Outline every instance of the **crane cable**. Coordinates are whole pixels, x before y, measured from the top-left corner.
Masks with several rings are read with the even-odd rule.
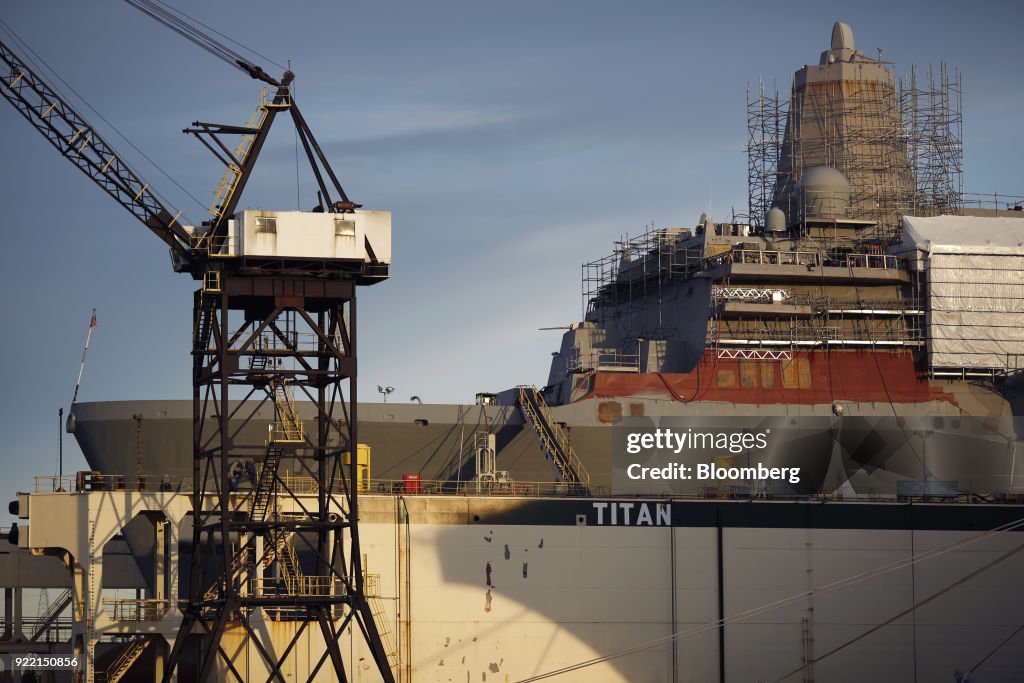
[[[770,603],[681,632],[674,633],[616,652],[562,667],[555,670],[521,679],[516,683],[530,683],[579,670],[615,659],[634,654],[668,643],[711,631],[798,603],[814,596],[832,592],[918,563],[1003,533],[1024,527],[1024,519],[1018,519],[972,537],[951,543],[844,579]]]
[[[280,82],[269,75],[260,67],[220,41],[196,27],[191,22],[203,26],[242,48],[267,60],[276,65],[281,66],[268,58],[214,30],[204,24],[158,0],[124,0],[129,4],[218,58],[250,75],[254,79],[261,80],[273,86],[281,86]]]
[[[46,72],[77,97],[80,102],[86,107],[137,153],[180,190],[193,200],[197,205],[205,210],[205,204],[198,199],[144,152],[95,108],[54,69],[33,50],[7,23],[0,19],[0,28],[9,35],[14,43],[24,51],[26,61],[39,72]],[[171,202],[151,187],[148,192],[156,197],[169,208],[177,210]],[[46,84],[63,100],[67,102],[69,98],[57,88],[53,82]],[[143,177],[125,160],[120,158],[120,162],[139,178]]]

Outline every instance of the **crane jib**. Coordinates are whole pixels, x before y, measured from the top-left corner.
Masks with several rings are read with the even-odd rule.
[[[3,82],[0,92],[58,151],[160,238],[181,258],[188,260],[190,234],[179,221],[180,213],[172,213],[153,194],[148,183],[138,177],[83,117],[14,54],[7,45],[0,41],[0,59],[7,68],[7,73],[0,72]]]

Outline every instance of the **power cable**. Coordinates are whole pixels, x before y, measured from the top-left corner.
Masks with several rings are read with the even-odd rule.
[[[35,68],[40,71],[44,70],[77,97],[79,101],[83,104],[137,153],[154,167],[161,174],[205,211],[205,205],[153,160],[96,109],[55,70],[32,49],[7,23],[0,19],[0,26],[23,51],[32,56],[25,59]],[[163,203],[176,210],[172,203],[154,189],[150,187],[149,192],[154,195]],[[119,160],[136,176],[143,177],[126,160]],[[69,99],[52,83],[50,86],[63,101]]]

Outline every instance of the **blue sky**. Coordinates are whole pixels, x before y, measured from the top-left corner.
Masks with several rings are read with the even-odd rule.
[[[394,279],[362,292],[360,303],[360,391],[364,400],[378,400],[377,384],[394,385],[398,401],[415,394],[427,402],[472,402],[474,394],[528,382],[543,386],[559,334],[537,328],[567,324],[580,316],[580,264],[608,253],[612,240],[654,226],[690,226],[707,206],[719,221],[746,209],[745,87],[763,77],[786,90],[794,68],[817,61],[836,19],[852,24],[858,47],[871,56],[880,46],[899,72],[945,61],[964,72],[965,189],[1024,195],[1020,122],[1024,104],[1023,49],[1019,34],[1024,12],[1016,3],[857,2],[837,11],[830,2],[475,2],[280,3],[274,2],[180,2],[176,6],[296,71],[296,97],[352,199],[369,207],[394,211]],[[0,107],[3,346],[2,456],[10,492],[55,469],[57,408],[69,405],[91,308],[99,318],[80,396],[81,401],[190,397],[191,279],[172,273],[163,245],[63,159],[6,103]],[[179,132],[195,119],[243,124],[257,104],[258,84],[117,0],[91,2],[3,0],[0,16],[75,89],[202,203],[191,200],[83,107],[78,107],[161,193],[195,222],[201,221],[222,171],[206,150]],[[287,121],[280,121],[240,206],[289,209],[314,205],[313,183],[305,174],[296,188],[295,141]],[[85,467],[70,437],[65,443],[67,471]]]

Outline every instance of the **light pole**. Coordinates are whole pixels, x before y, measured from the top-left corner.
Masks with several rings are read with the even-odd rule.
[[[60,406],[58,413],[58,441],[59,463],[57,487],[57,491],[63,491],[63,487],[62,483],[63,479],[63,459],[62,454],[63,434],[62,430],[63,426],[63,408]]]

